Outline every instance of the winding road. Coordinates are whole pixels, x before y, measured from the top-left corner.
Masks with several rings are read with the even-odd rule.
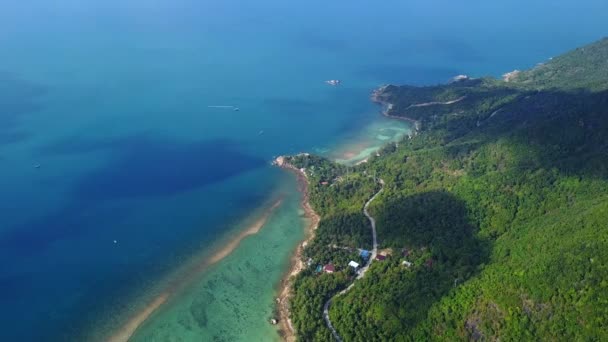
[[[467,97],[465,96],[463,96],[457,99],[445,102],[430,102],[417,104],[413,104],[406,108],[406,110],[411,108],[420,107],[424,107],[436,105],[449,105],[460,102],[461,101]]]
[[[362,278],[364,276],[372,262],[377,256],[377,242],[376,223],[375,218],[370,215],[368,211],[368,208],[371,203],[384,189],[384,182],[381,178],[379,182],[382,186],[380,190],[371,198],[365,203],[364,207],[363,212],[370,222],[372,230],[373,243],[372,247],[372,251],[369,260],[365,266],[359,270],[359,273],[355,281]],[[333,299],[334,298],[341,295],[346,293],[354,286],[355,282],[353,282],[345,289],[341,291],[329,299],[325,304],[323,308],[323,317],[325,321],[327,326],[330,330],[335,339],[339,342],[343,341],[333,326],[330,320],[329,315],[329,308]]]

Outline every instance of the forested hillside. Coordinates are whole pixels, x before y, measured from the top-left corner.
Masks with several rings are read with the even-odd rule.
[[[377,189],[376,177],[385,180],[385,190],[369,209],[376,218],[380,247],[389,255],[385,261],[374,261],[368,273],[346,294],[335,298],[329,313],[333,324],[345,341],[508,340],[608,340],[608,149],[608,39],[558,57],[532,70],[519,73],[508,82],[488,78],[468,79],[433,87],[387,86],[374,96],[384,104],[388,115],[406,117],[419,123],[420,130],[410,138],[384,148],[380,155],[351,170],[314,156],[300,156],[291,160],[310,174],[312,204],[322,217],[317,236],[305,253],[314,263],[295,280],[292,316],[301,340],[332,340],[321,318],[322,302],[351,282],[353,272],[344,267],[345,260],[357,257],[354,250],[337,249],[330,246],[367,247],[369,227],[361,216],[362,205]],[[316,273],[315,266],[329,262],[341,268],[335,274]]]

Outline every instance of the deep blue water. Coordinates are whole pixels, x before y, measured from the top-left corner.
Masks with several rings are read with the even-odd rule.
[[[282,173],[267,166],[271,156],[336,145],[342,137],[376,120],[377,110],[368,100],[369,90],[382,83],[434,84],[461,73],[498,76],[507,71],[529,67],[569,49],[597,40],[608,33],[608,2],[600,0],[560,1],[518,0],[499,3],[478,0],[454,1],[309,1],[305,2],[228,0],[219,2],[175,0],[136,1],[50,1],[0,2],[0,278],[0,340],[69,340],[102,311],[109,312],[196,250],[211,244],[222,232],[264,202],[274,190]],[[322,81],[334,78],[343,79],[343,87],[331,88]],[[219,105],[239,106],[240,110],[208,107]]]

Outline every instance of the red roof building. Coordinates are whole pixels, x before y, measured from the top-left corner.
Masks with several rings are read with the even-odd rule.
[[[385,260],[386,258],[386,256],[378,254],[376,257],[376,260],[381,261]]]
[[[330,263],[330,264],[325,265],[323,269],[326,273],[333,273],[335,272],[335,268],[333,264]]]

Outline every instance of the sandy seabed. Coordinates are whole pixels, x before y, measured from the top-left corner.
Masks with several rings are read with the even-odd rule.
[[[153,314],[171,299],[171,297],[176,295],[191,283],[205,270],[212,265],[220,261],[229,255],[238,247],[242,240],[250,236],[258,233],[268,220],[272,214],[282,203],[284,199],[279,199],[270,207],[263,212],[261,216],[245,229],[241,231],[220,248],[206,258],[200,258],[201,261],[186,268],[182,275],[170,281],[169,285],[147,305],[129,318],[127,322],[107,339],[108,342],[127,342],[141,325]]]
[[[299,190],[302,195],[301,206],[305,216],[308,221],[305,240],[299,245],[290,260],[290,266],[289,270],[283,278],[280,285],[279,295],[277,299],[280,328],[279,332],[283,340],[291,342],[296,340],[295,330],[291,322],[290,318],[289,301],[291,297],[292,279],[305,268],[302,258],[302,252],[307,243],[314,238],[314,233],[320,220],[320,216],[312,209],[309,199],[308,190],[308,180],[305,173],[290,164],[284,163],[281,167],[295,173],[297,177]]]

